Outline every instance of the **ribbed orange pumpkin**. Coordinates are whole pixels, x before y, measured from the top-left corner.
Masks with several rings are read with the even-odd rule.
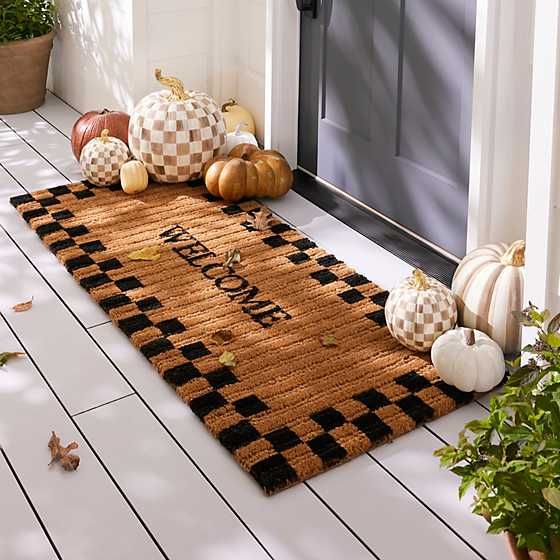
[[[230,202],[236,202],[244,198],[263,197],[277,198],[287,193],[293,184],[293,174],[287,161],[279,152],[272,150],[261,150],[250,144],[240,144],[232,149],[228,156],[218,156],[206,164],[203,172],[206,186],[211,194]]]

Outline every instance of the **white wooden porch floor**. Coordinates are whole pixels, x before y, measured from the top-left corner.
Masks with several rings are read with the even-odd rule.
[[[455,476],[440,470],[432,451],[453,439],[466,421],[484,415],[487,398],[472,404],[331,471],[268,499],[196,418],[57,261],[8,203],[9,196],[65,183],[82,178],[69,146],[70,128],[79,114],[50,93],[44,106],[34,112],[0,117],[0,351],[22,350],[28,357],[12,361],[0,371],[0,560],[63,559],[67,560],[154,559],[222,560],[229,559],[326,560],[483,559],[498,560],[507,558],[502,538],[486,535],[484,522],[469,513],[469,500],[458,502]],[[377,283],[390,289],[411,267],[292,192],[271,206],[279,215]],[[77,440],[82,461],[75,474],[47,468],[49,457],[46,445],[52,428],[66,441]],[[11,310],[13,304],[34,297],[33,310],[18,315]]]

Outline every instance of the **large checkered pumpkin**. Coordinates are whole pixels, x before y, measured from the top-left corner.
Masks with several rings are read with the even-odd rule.
[[[205,163],[217,155],[226,141],[225,124],[219,107],[215,101],[205,93],[194,91],[186,91],[182,82],[176,78],[164,77],[157,68],[155,74],[157,80],[171,90],[152,93],[140,101],[131,115],[129,129],[129,146],[135,158],[144,163],[149,174],[156,181],[166,183],[182,182],[199,176]]]
[[[457,319],[457,309],[454,297],[451,291],[437,280],[426,276],[423,272],[417,269],[412,275],[392,290],[386,302],[385,311],[387,325],[391,333],[401,344],[415,351],[427,352],[439,336],[455,326]]]
[[[117,183],[119,180],[120,170],[124,163],[128,161],[130,156],[128,148],[124,142],[117,138],[109,136],[109,129],[104,129],[101,133],[100,137],[92,139],[86,144],[81,153],[80,160],[80,165],[83,173],[90,182],[98,186],[108,186]]]

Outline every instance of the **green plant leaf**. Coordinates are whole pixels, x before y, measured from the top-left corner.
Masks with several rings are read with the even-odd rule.
[[[551,332],[546,334],[546,343],[550,346],[555,350],[559,348],[560,348],[560,333],[555,332]]]
[[[542,493],[545,500],[555,508],[560,509],[560,489],[551,487],[547,487],[542,489]]]
[[[559,313],[553,317],[550,321],[547,329],[549,333],[556,332],[560,331],[560,313]]]

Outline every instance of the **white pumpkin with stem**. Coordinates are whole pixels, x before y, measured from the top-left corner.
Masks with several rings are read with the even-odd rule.
[[[439,375],[444,382],[466,392],[487,392],[499,384],[503,379],[506,369],[504,357],[500,346],[484,333],[468,328],[459,328],[448,331],[438,338],[434,343],[431,350],[432,361]]]
[[[388,329],[394,338],[410,349],[422,352],[427,352],[438,337],[455,326],[457,318],[456,304],[453,295],[449,289],[436,279],[428,277],[421,270],[415,269],[411,277],[407,278],[391,291],[385,306],[385,315]]]
[[[484,332],[500,345],[505,354],[519,352],[521,344],[521,328],[511,312],[523,309],[525,241],[519,240],[509,245],[502,243],[486,245],[469,253],[461,262],[455,273],[452,284],[452,289],[456,296],[460,324]]]

